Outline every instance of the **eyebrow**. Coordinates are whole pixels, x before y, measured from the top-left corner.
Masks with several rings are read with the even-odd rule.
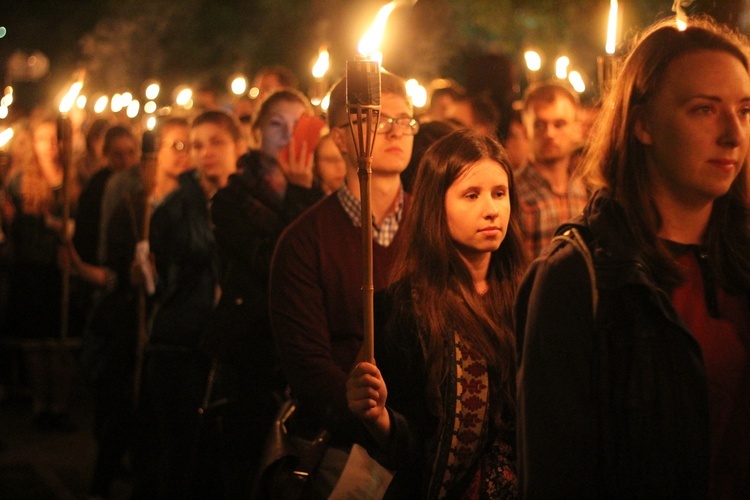
[[[689,102],[695,99],[703,99],[708,100],[714,102],[722,102],[723,100],[722,98],[716,95],[702,94],[697,94],[687,98],[684,102]],[[750,96],[746,96],[742,98],[741,97],[740,102],[750,102]]]

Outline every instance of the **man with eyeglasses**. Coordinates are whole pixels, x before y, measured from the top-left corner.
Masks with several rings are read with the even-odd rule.
[[[361,218],[360,186],[357,171],[357,158],[346,102],[346,82],[342,80],[331,91],[328,119],[331,136],[346,162],[347,170],[343,186],[309,210],[289,226],[278,242],[271,268],[270,305],[272,325],[284,369],[294,397],[298,400],[300,416],[312,432],[325,427],[332,435],[331,444],[312,483],[314,497],[327,497],[343,469],[350,447],[357,440],[361,428],[347,408],[345,384],[363,341]],[[373,239],[373,278],[375,290],[385,288],[394,259],[394,246],[399,237],[398,229],[410,201],[402,189],[400,175],[410,160],[414,136],[419,126],[406,93],[404,80],[384,71],[381,76],[381,114],[373,149],[371,188]]]

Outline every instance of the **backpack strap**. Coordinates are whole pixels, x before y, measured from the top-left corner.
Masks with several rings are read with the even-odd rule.
[[[596,281],[596,277],[592,255],[586,240],[576,226],[569,226],[566,230],[554,237],[552,241],[562,241],[570,243],[582,256],[588,270],[591,285],[593,318],[596,320],[596,316],[598,303],[598,291]]]

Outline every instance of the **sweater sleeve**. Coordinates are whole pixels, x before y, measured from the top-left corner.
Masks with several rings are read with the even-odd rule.
[[[594,328],[590,279],[583,257],[568,244],[546,250],[542,257],[534,262],[527,273],[519,290],[516,303],[516,325],[518,352],[518,461],[521,496],[525,498],[591,498],[596,496],[597,465],[595,404],[593,372],[594,354]]]
[[[280,238],[272,261],[269,292],[272,329],[278,346],[284,370],[293,393],[300,403],[300,409],[315,419],[317,424],[325,426],[339,436],[355,431],[357,422],[349,411],[346,400],[346,382],[349,374],[335,362],[332,350],[330,329],[325,307],[321,273],[318,256],[321,251],[321,244],[311,226],[315,223],[310,219],[299,219]]]

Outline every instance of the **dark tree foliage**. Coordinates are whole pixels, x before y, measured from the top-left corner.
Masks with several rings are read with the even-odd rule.
[[[52,61],[50,85],[66,80],[77,67],[86,68],[88,86],[109,93],[128,89],[138,91],[148,78],[158,78],[166,88],[181,83],[214,87],[223,92],[229,76],[238,71],[250,75],[266,64],[284,64],[297,73],[304,90],[311,79],[310,71],[320,46],[326,45],[331,53],[330,81],[343,74],[346,60],[354,56],[358,42],[386,0],[17,0],[0,9],[0,24],[8,26],[10,35],[0,41],[0,55],[5,61],[15,49],[44,51]],[[416,4],[397,8],[391,15],[382,47],[385,68],[401,75],[425,80],[444,75],[464,81],[479,55],[503,55],[515,69],[518,79],[523,76],[521,53],[532,46],[544,54],[547,74],[551,73],[554,59],[566,53],[591,84],[596,78],[596,56],[604,53],[608,0],[419,0]],[[621,46],[637,31],[671,12],[672,0],[621,0]],[[697,0],[688,8],[691,13],[706,12],[728,23],[742,26],[743,0]]]

